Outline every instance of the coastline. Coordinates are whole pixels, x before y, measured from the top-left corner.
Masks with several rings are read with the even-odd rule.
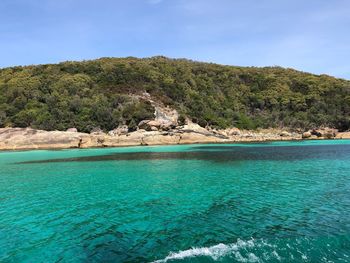
[[[234,128],[223,130],[209,130],[196,126],[192,127],[184,127],[167,131],[147,131],[142,129],[132,132],[112,135],[100,132],[90,134],[71,131],[51,131],[37,130],[29,128],[0,128],[0,151],[21,150],[45,150],[76,149],[97,148],[114,147],[137,146],[175,145],[186,144],[215,143],[263,142],[274,141],[293,141],[310,140],[339,139],[350,139],[350,132],[341,132],[336,134],[332,137],[320,135],[311,135],[306,138],[303,133],[289,132],[279,129],[268,129],[255,131],[241,130]]]

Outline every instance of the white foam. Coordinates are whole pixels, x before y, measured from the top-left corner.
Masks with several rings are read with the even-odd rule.
[[[203,256],[211,257],[213,260],[217,260],[225,256],[230,255],[234,255],[237,260],[243,262],[260,262],[259,258],[253,253],[249,253],[247,258],[243,257],[239,251],[239,249],[246,248],[251,248],[255,246],[253,238],[252,240],[244,241],[239,239],[236,243],[226,245],[221,243],[210,247],[201,247],[197,248],[195,247],[187,250],[176,252],[171,252],[166,258],[152,262],[155,263],[165,263],[170,260],[179,260],[183,259],[188,258]]]

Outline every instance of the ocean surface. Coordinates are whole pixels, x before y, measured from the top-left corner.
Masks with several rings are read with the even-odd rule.
[[[51,151],[0,152],[0,262],[224,262],[350,262],[350,141],[320,141],[164,146]]]

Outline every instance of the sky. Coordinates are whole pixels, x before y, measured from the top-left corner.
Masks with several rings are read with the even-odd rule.
[[[242,66],[282,66],[319,74],[325,74],[350,79],[350,0],[170,0],[0,0],[0,67],[23,65],[53,63],[70,60],[84,60],[102,57],[147,57],[159,55],[175,58],[185,58],[222,64]]]

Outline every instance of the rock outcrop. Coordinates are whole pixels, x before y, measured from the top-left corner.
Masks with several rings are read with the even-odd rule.
[[[318,136],[323,137],[329,139],[335,138],[338,132],[338,130],[336,129],[328,128],[325,128],[321,129],[315,131],[318,133]]]
[[[237,128],[232,128],[225,130],[227,131],[227,135],[230,136],[237,136],[241,134],[241,131]]]
[[[310,138],[312,136],[311,132],[307,131],[308,132],[304,132],[302,135],[302,138],[305,139]]]
[[[171,124],[176,125],[178,121],[179,115],[177,111],[174,109],[170,109],[172,108],[156,105],[154,105],[155,109],[155,120],[160,123],[167,124]]]
[[[338,134],[338,130],[330,128],[323,128],[319,129],[315,129],[307,131],[302,134],[302,138],[307,139],[331,139],[336,138],[337,134]]]
[[[291,133],[290,133],[286,131],[282,131],[280,134],[281,137],[291,137],[292,136]]]
[[[56,131],[47,131],[37,130],[29,128],[4,128],[0,130],[0,149],[6,150],[11,149],[11,150],[24,149],[40,149],[51,148],[55,149],[68,148],[79,148],[83,138],[89,137],[89,135],[81,133],[66,131],[68,132]]]
[[[162,125],[163,124],[155,120],[145,120],[141,121],[138,125],[138,128],[141,129],[148,131],[155,131],[159,130]]]
[[[139,129],[144,129],[148,131],[168,131],[175,128],[178,124],[179,114],[176,110],[165,105],[159,101],[153,100],[150,94],[145,92],[140,95],[132,95],[132,96],[149,102],[153,106],[155,110],[154,115],[154,120],[145,120],[141,121],[138,125]]]
[[[159,130],[155,131],[151,130],[139,129],[133,132],[127,132],[127,127],[122,126],[106,134],[102,132],[98,132],[90,134],[72,131],[49,131],[37,130],[29,128],[0,128],[0,150],[48,149],[82,148],[103,147],[131,146],[138,145],[154,145],[177,144],[206,143],[218,143],[239,142],[262,141],[292,140],[309,139],[325,139],[328,133],[322,133],[322,137],[318,137],[310,132],[304,132],[303,134],[292,132],[291,133],[275,129],[269,129],[254,131],[239,130],[233,133],[231,129],[223,130],[214,130],[201,127],[197,124],[189,122],[188,124],[171,129],[167,131]],[[338,133],[335,138],[338,139],[350,139],[350,131],[343,133]],[[329,134],[333,136],[334,132]]]
[[[95,135],[99,135],[104,133],[102,129],[100,127],[97,127],[93,128],[90,132],[90,134]]]
[[[125,134],[129,133],[128,132],[128,126],[126,125],[122,125],[117,128],[108,132],[108,135],[113,136],[117,136]]]
[[[79,131],[75,128],[71,128],[67,129],[67,132],[77,132]]]
[[[337,139],[350,139],[350,131],[346,131],[348,132],[337,133],[336,138]]]

